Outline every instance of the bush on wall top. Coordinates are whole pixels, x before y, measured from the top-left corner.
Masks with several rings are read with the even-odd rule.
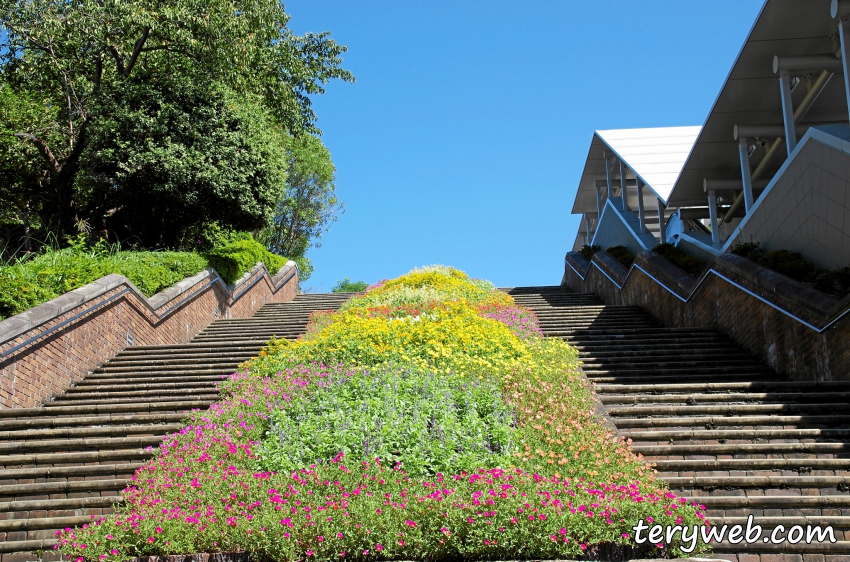
[[[250,234],[245,233],[222,246],[214,248],[205,254],[210,265],[215,268],[227,283],[233,283],[243,274],[248,271],[258,262],[262,262],[272,275],[287,263],[286,258],[273,254],[252,238]]]
[[[68,248],[47,251],[27,260],[22,260],[7,266],[0,266],[0,320],[22,312],[110,274],[124,275],[144,294],[149,297],[190,276],[195,275],[209,266],[215,267],[225,281],[231,284],[258,262],[262,262],[273,275],[286,263],[286,259],[270,253],[247,233],[233,238],[223,246],[204,254],[189,252],[118,251],[116,247],[101,241],[89,247],[83,235],[71,240]]]

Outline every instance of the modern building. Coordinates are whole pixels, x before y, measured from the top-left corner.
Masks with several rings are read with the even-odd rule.
[[[572,211],[583,216],[572,249],[588,245],[607,247],[622,245],[636,253],[667,241],[695,256],[711,260],[739,242],[756,242],[766,251],[784,249],[799,252],[810,262],[823,268],[838,268],[850,265],[850,85],[850,0],[766,1],[703,126],[595,131]]]

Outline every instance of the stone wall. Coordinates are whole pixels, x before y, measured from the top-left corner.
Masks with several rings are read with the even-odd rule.
[[[667,327],[710,327],[723,332],[740,345],[757,356],[768,366],[797,380],[850,380],[850,296],[840,302],[793,280],[733,254],[721,254],[699,279],[687,274],[656,253],[648,251],[639,253],[632,268],[627,270],[604,252],[595,253],[592,264],[575,252],[567,253],[563,283],[573,291],[596,294],[607,304],[641,306]]]
[[[126,277],[113,274],[0,322],[0,408],[35,407],[78,380],[128,346],[186,343],[217,318],[247,318],[266,302],[288,302],[297,295],[298,277],[295,264],[291,261],[272,277],[260,263],[231,286],[227,286],[213,269],[209,269],[147,299]]]

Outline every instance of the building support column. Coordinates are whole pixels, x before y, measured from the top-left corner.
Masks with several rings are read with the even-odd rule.
[[[606,159],[606,176],[607,194],[607,198],[610,199],[613,195],[612,190],[612,186],[611,167],[613,164],[613,162]]]
[[[663,203],[661,199],[657,197],[657,206],[658,214],[659,230],[660,244],[666,244],[665,221],[664,212],[665,208]]]
[[[625,211],[629,210],[627,203],[627,192],[625,172],[625,167],[621,159],[619,162],[620,184],[621,189],[620,196],[622,201],[621,210]]]
[[[711,230],[712,245],[716,248],[719,248],[720,244],[720,238],[719,227],[717,219],[717,208],[716,195],[715,191],[712,190],[708,192],[708,201]]]
[[[842,16],[838,27],[839,31],[844,77],[845,93],[847,102],[848,112],[850,112],[850,22]]]
[[[752,185],[752,178],[749,160],[749,155],[748,140],[745,138],[739,138],[739,153],[742,177],[743,192],[745,207],[745,212],[749,213],[754,203],[754,199]]]
[[[597,211],[597,218],[600,219],[602,214],[603,205],[602,196],[600,191],[599,188],[595,188],[596,193]]]
[[[638,207],[638,211],[640,226],[640,233],[645,234],[649,232],[646,226],[644,205],[643,198],[643,186],[639,177],[636,176],[636,186]]]
[[[782,113],[784,122],[785,136],[787,151],[789,158],[797,143],[793,108],[792,95],[790,84],[790,77],[787,71],[780,71],[780,87],[781,93]]]
[[[586,245],[590,245],[591,239],[592,241],[591,235],[590,220],[586,213],[584,216],[585,222]]]

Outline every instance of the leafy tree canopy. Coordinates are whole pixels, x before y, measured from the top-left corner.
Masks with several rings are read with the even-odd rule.
[[[175,176],[197,172],[204,167],[203,148],[187,147],[185,157],[197,159],[180,167],[174,160],[187,139],[214,130],[218,133],[245,131],[250,140],[232,141],[227,149],[238,156],[231,167],[253,162],[262,154],[261,123],[274,123],[285,132],[296,136],[317,131],[308,95],[322,93],[324,84],[331,79],[354,80],[340,65],[344,47],[337,44],[325,33],[296,36],[286,28],[289,19],[281,2],[210,0],[201,3],[188,0],[83,0],[71,3],[60,0],[0,0],[0,21],[7,39],[0,47],[0,70],[12,95],[3,104],[32,104],[32,110],[23,121],[5,120],[0,128],[6,143],[18,140],[17,158],[32,159],[35,154],[40,167],[33,176],[40,181],[46,222],[54,221],[58,234],[72,232],[75,220],[97,220],[87,214],[120,203],[103,194],[99,180],[141,178],[145,159],[143,150],[160,151],[171,161],[164,173],[173,188],[181,184]],[[165,108],[165,122],[179,122],[188,115],[188,99],[199,99],[205,89],[212,97],[199,111],[231,110],[211,126],[185,127],[174,135],[181,140],[155,138],[150,145],[141,146],[143,139],[113,128],[127,120],[144,105]],[[257,202],[235,213],[233,225],[252,223],[261,214],[268,191],[255,185],[232,196],[238,199],[254,188]],[[123,141],[115,156],[127,156],[127,162],[113,162],[120,170],[104,165],[105,153],[86,155],[91,142],[104,149],[103,140]],[[223,154],[209,155],[208,181],[224,173]],[[84,164],[94,164],[96,177],[78,186],[76,180]],[[133,129],[143,134],[159,126],[142,122]],[[4,150],[2,167],[27,170],[9,161]],[[5,186],[28,183],[19,177],[16,184],[4,181],[3,199],[11,197]],[[238,145],[256,148],[243,158]],[[239,171],[223,179],[225,184],[236,182]],[[104,199],[97,205],[92,197]],[[182,91],[174,86],[183,81]]]
[[[89,148],[80,160],[84,172],[78,180],[81,193],[80,201],[89,216],[104,217],[103,227],[118,233],[119,239],[133,238],[146,247],[191,247],[188,238],[206,223],[215,223],[243,231],[261,228],[269,222],[286,182],[288,136],[255,96],[239,96],[225,86],[214,82],[175,80],[154,81],[140,71],[122,91],[100,105],[89,138]]]
[[[285,190],[276,207],[271,225],[260,232],[257,237],[274,252],[294,258],[304,256],[310,247],[319,247],[321,236],[343,211],[343,205],[336,196],[334,166],[329,151],[316,136],[309,135],[288,138],[287,147],[287,180]]]
[[[364,281],[351,281],[349,277],[338,281],[336,285],[332,288],[332,292],[362,292],[367,288],[368,284]]]

